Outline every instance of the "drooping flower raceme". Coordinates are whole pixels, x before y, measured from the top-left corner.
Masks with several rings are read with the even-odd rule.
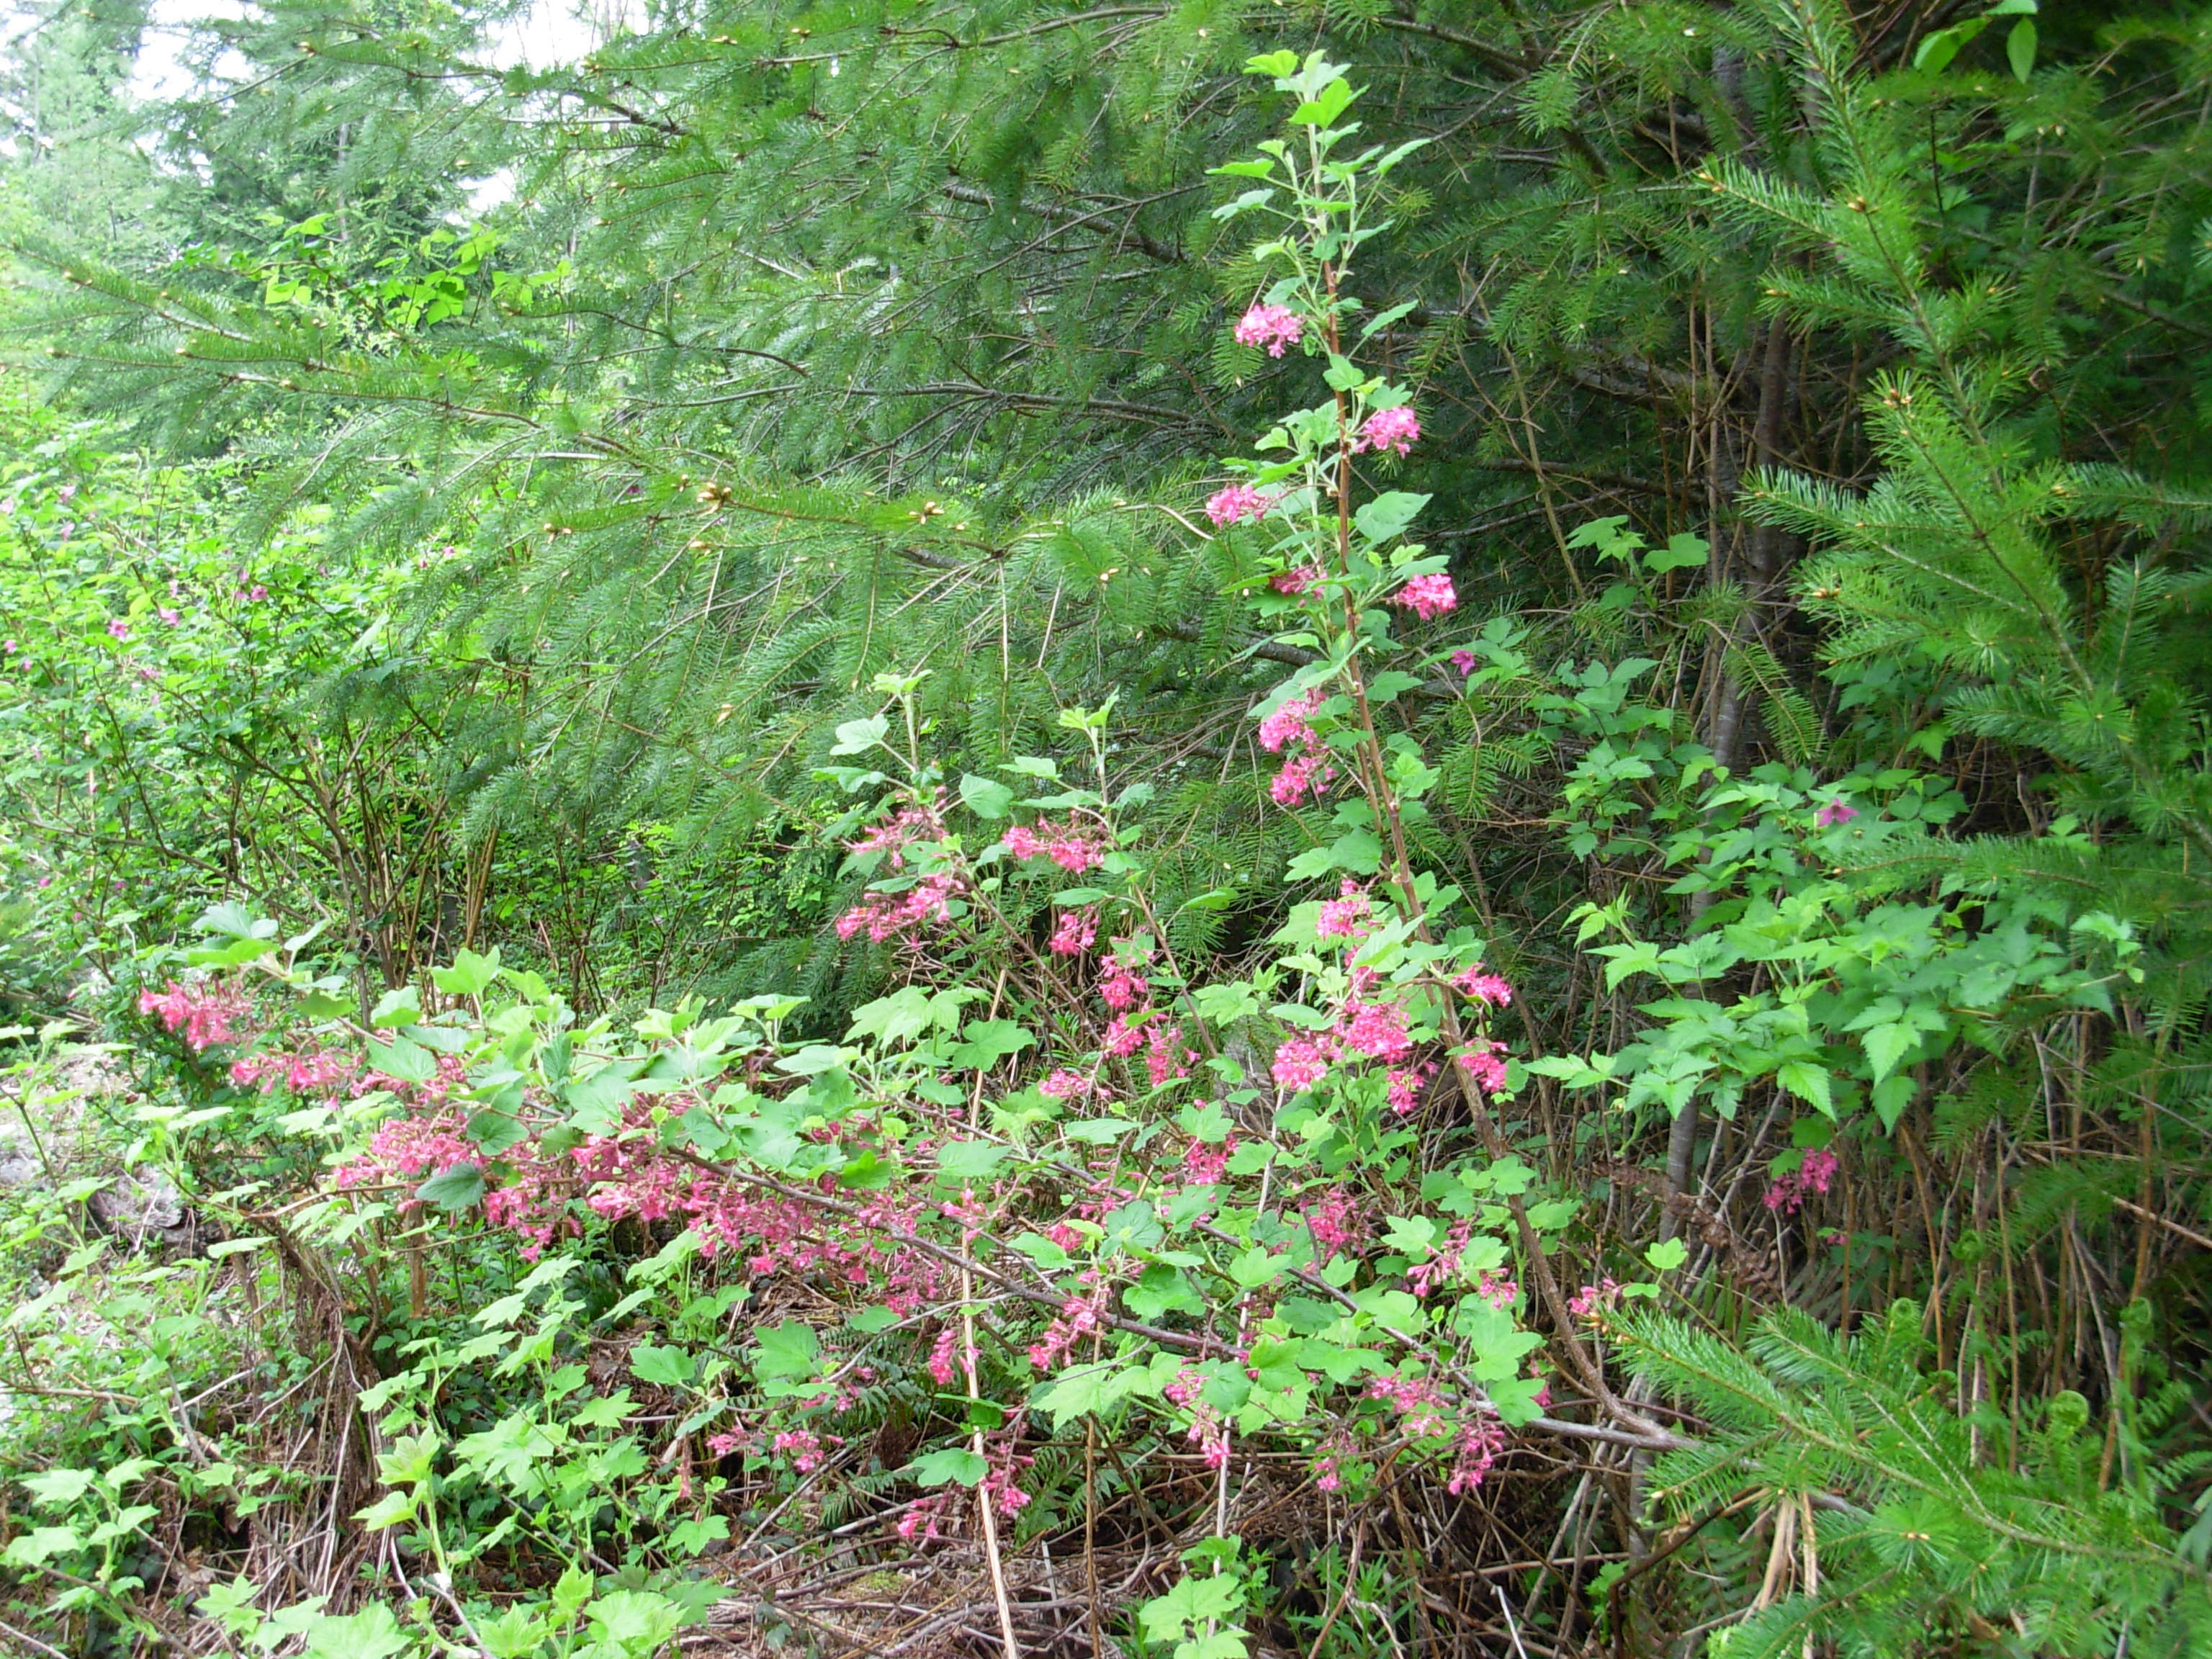
[[[1095,908],[1071,908],[1063,912],[1049,942],[1048,948],[1054,954],[1073,957],[1080,956],[1091,949],[1097,937],[1097,915]]]
[[[1765,1206],[1779,1213],[1796,1214],[1810,1197],[1828,1193],[1840,1168],[1840,1160],[1832,1150],[1819,1148],[1805,1151],[1797,1170],[1777,1177],[1764,1197]]]
[[[1103,844],[1082,830],[1072,818],[1063,824],[1045,818],[1031,827],[1015,825],[1006,830],[1001,840],[1010,853],[1022,859],[1044,857],[1073,874],[1082,874],[1103,862],[1106,849]]]
[[[1215,526],[1223,526],[1262,517],[1273,503],[1272,499],[1248,483],[1237,483],[1225,487],[1209,498],[1205,506],[1206,514]]]
[[[1438,572],[1410,577],[1393,599],[1391,602],[1407,606],[1424,621],[1456,608],[1456,592],[1449,576]]]
[[[1310,793],[1317,795],[1336,775],[1319,738],[1308,722],[1324,701],[1323,694],[1316,689],[1288,699],[1261,720],[1258,735],[1262,747],[1272,753],[1292,750],[1270,787],[1271,796],[1279,805],[1296,805]]]
[[[1279,306],[1254,303],[1232,330],[1236,340],[1243,345],[1265,346],[1270,357],[1281,358],[1287,345],[1298,343],[1303,337],[1304,320],[1297,313]]]
[[[1421,434],[1418,418],[1410,406],[1376,410],[1363,425],[1353,446],[1355,453],[1364,450],[1374,451],[1394,450],[1401,456],[1407,453],[1412,443],[1418,441]]]

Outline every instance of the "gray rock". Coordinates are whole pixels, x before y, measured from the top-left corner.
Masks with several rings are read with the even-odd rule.
[[[91,1196],[86,1206],[94,1224],[135,1246],[150,1240],[174,1243],[191,1231],[184,1203],[173,1183],[160,1171],[149,1170],[119,1176]]]

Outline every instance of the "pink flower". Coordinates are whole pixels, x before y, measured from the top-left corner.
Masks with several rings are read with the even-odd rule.
[[[1001,841],[1009,851],[1020,859],[1045,857],[1071,873],[1082,874],[1103,863],[1106,848],[1085,835],[1072,820],[1063,824],[1042,819],[1035,827],[1012,826],[1005,832]]]
[[[941,1536],[939,1523],[951,1500],[949,1493],[941,1492],[921,1499],[910,1505],[896,1524],[896,1531],[902,1540],[917,1544],[938,1541]]]
[[[1443,1403],[1432,1384],[1425,1379],[1385,1376],[1373,1378],[1366,1391],[1366,1398],[1390,1402],[1400,1414],[1403,1431],[1415,1439],[1441,1433],[1448,1427]]]
[[[1206,515],[1218,527],[1262,517],[1272,504],[1272,499],[1248,484],[1238,483],[1225,487],[1209,498],[1205,506]]]
[[[1480,1272],[1474,1293],[1501,1311],[1510,1309],[1518,1295],[1518,1285],[1509,1273],[1499,1269],[1486,1269]]]
[[[1420,437],[1420,426],[1410,406],[1377,410],[1366,420],[1353,447],[1355,453],[1363,449],[1378,452],[1391,448],[1402,456],[1407,453],[1411,444]]]
[[[1062,913],[1048,947],[1053,953],[1066,956],[1079,956],[1091,948],[1096,940],[1097,915],[1095,908],[1068,909]]]
[[[267,598],[268,591],[265,586],[257,583],[252,586],[246,596],[250,603],[257,603]]]
[[[1148,1000],[1150,987],[1141,973],[1142,963],[1128,963],[1116,960],[1112,964],[1097,986],[1100,1000],[1110,1011],[1126,1012]]]
[[[1147,1075],[1152,1086],[1158,1088],[1188,1073],[1190,1061],[1196,1057],[1194,1052],[1182,1045],[1180,1024],[1157,1023],[1146,1028],[1146,1037]]]
[[[1069,1297],[1062,1304],[1060,1313],[1048,1325],[1039,1341],[1028,1348],[1028,1358],[1037,1370],[1049,1370],[1066,1358],[1079,1340],[1099,1328],[1110,1290],[1094,1268],[1079,1276],[1089,1287],[1084,1293]]]
[[[955,1370],[953,1356],[957,1334],[954,1328],[948,1327],[937,1338],[927,1362],[927,1368],[933,1381],[940,1388],[948,1387],[953,1381]]]
[[[821,1467],[825,1458],[822,1440],[811,1431],[798,1430],[778,1433],[773,1443],[772,1451],[776,1454],[791,1453],[795,1469],[802,1474],[810,1474]]]
[[[1456,671],[1465,677],[1472,674],[1478,664],[1478,659],[1474,651],[1458,648],[1450,653],[1449,659]]]
[[[835,928],[840,939],[849,939],[865,928],[872,942],[880,943],[917,929],[926,921],[942,925],[951,920],[950,901],[965,890],[963,883],[949,872],[938,872],[923,877],[902,894],[871,892],[839,918]]]
[[[1238,1142],[1232,1133],[1219,1146],[1214,1146],[1194,1139],[1186,1150],[1183,1163],[1184,1175],[1195,1185],[1216,1185],[1224,1180],[1230,1156],[1236,1151]]]
[[[160,621],[166,626],[174,626],[181,622],[181,613],[173,608],[165,606],[157,609],[156,614]]]
[[[1483,972],[1479,964],[1455,977],[1450,982],[1466,997],[1490,1006],[1503,1006],[1510,1003],[1513,993],[1510,983],[1499,976]]]
[[[1837,827],[1848,823],[1859,815],[1858,811],[1838,798],[1831,799],[1816,811],[1814,817],[1815,826],[1821,828]]]
[[[1393,1003],[1354,1003],[1340,1029],[1341,1040],[1347,1048],[1374,1059],[1389,1060],[1401,1059],[1411,1052],[1412,1042],[1407,1029],[1406,1010]]]
[[[1388,1073],[1388,1103],[1393,1111],[1400,1116],[1408,1115],[1419,1107],[1421,1090],[1433,1073],[1433,1068],[1425,1065],[1412,1067],[1390,1069]]]
[[[1317,937],[1357,939],[1369,932],[1364,922],[1372,906],[1367,894],[1357,883],[1346,877],[1341,883],[1339,899],[1323,902],[1315,927]]]
[[[1318,797],[1335,775],[1335,769],[1319,755],[1308,753],[1288,760],[1281,770],[1269,784],[1271,798],[1279,805],[1287,807],[1299,804],[1310,793]]]
[[[1459,1059],[1463,1069],[1484,1093],[1494,1096],[1507,1092],[1508,1084],[1503,1044],[1486,1039],[1476,1039],[1460,1053]]]
[[[1277,1050],[1271,1066],[1273,1079],[1279,1087],[1293,1090],[1310,1089],[1328,1074],[1328,1060],[1314,1042],[1303,1036],[1287,1039]]]
[[[109,620],[106,625],[106,631],[118,641],[126,641],[131,637],[131,630],[127,621],[119,617]]]
[[[1261,720],[1258,733],[1261,746],[1272,754],[1294,744],[1309,744],[1316,740],[1308,721],[1324,700],[1320,691],[1311,690],[1284,702]]]
[[[1410,577],[1391,601],[1409,607],[1421,620],[1427,620],[1456,608],[1456,593],[1450,579],[1441,572]]]
[[[1504,1427],[1495,1420],[1484,1419],[1462,1427],[1454,1468],[1447,1484],[1448,1492],[1455,1497],[1479,1486],[1505,1444]]]
[[[1131,1024],[1127,1015],[1116,1013],[1109,1023],[1102,1042],[1102,1048],[1106,1054],[1116,1058],[1127,1058],[1144,1046],[1146,1039],[1143,1028]]]
[[[1358,1213],[1349,1195],[1340,1190],[1332,1193],[1319,1203],[1304,1209],[1303,1214],[1311,1237],[1324,1261],[1356,1243],[1364,1230]]]
[[[1093,1092],[1097,1087],[1095,1081],[1081,1073],[1065,1068],[1057,1068],[1038,1086],[1040,1092],[1049,1097],[1065,1100],[1084,1097]]]
[[[1316,688],[1287,699],[1261,720],[1258,734],[1262,747],[1270,752],[1297,750],[1270,784],[1270,795],[1279,805],[1296,805],[1311,793],[1317,796],[1335,775],[1335,769],[1328,762],[1319,738],[1308,721],[1326,700],[1323,692]]]
[[[1341,1489],[1342,1482],[1337,1459],[1332,1455],[1318,1459],[1314,1466],[1315,1483],[1317,1490],[1332,1493]]]
[[[249,1011],[246,993],[238,987],[205,980],[188,986],[170,979],[161,992],[143,991],[137,1003],[141,1012],[157,1016],[167,1030],[182,1035],[186,1044],[197,1052],[216,1043],[230,1043],[241,1040],[235,1024]]]
[[[1305,565],[1273,574],[1269,580],[1269,586],[1274,592],[1286,595],[1296,595],[1304,592],[1322,579],[1322,573],[1317,566]]]
[[[1238,344],[1266,346],[1269,356],[1281,358],[1285,346],[1300,343],[1303,334],[1304,319],[1285,307],[1255,302],[1235,326],[1232,333]]]
[[[1765,1206],[1779,1213],[1796,1214],[1811,1196],[1827,1194],[1841,1166],[1836,1153],[1826,1149],[1806,1150],[1797,1170],[1776,1179],[1764,1197]]]
[[[1613,1306],[1620,1288],[1617,1281],[1607,1276],[1595,1285],[1585,1285],[1567,1301],[1567,1311],[1577,1319],[1589,1319],[1603,1310]]]

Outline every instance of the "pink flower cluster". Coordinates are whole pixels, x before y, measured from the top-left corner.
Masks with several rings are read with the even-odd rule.
[[[1340,1190],[1334,1190],[1316,1204],[1305,1207],[1302,1212],[1310,1235],[1325,1263],[1340,1251],[1352,1249],[1365,1235],[1365,1221],[1349,1195]]]
[[[1018,1485],[1020,1471],[1032,1465],[1034,1459],[1016,1450],[1020,1420],[1018,1417],[1000,1437],[1003,1449],[990,1461],[981,1490],[1002,1519],[1012,1519],[1031,1501],[1031,1496]]]
[[[1304,319],[1286,307],[1255,302],[1234,326],[1233,336],[1238,343],[1254,346],[1265,346],[1270,357],[1281,358],[1286,346],[1299,343],[1303,337]]]
[[[1450,1436],[1454,1462],[1446,1490],[1456,1497],[1480,1486],[1506,1444],[1504,1426],[1489,1406],[1478,1401],[1456,1423],[1430,1379],[1387,1376],[1372,1379],[1365,1397],[1387,1403],[1397,1412],[1402,1433],[1417,1440]]]
[[[483,1170],[487,1161],[480,1147],[463,1134],[460,1115],[447,1109],[429,1115],[401,1116],[388,1120],[374,1129],[363,1152],[336,1170],[332,1184],[342,1189],[366,1184],[381,1184],[397,1178],[419,1179],[461,1166]],[[410,1198],[403,1207],[416,1202]]]
[[[1431,573],[1409,578],[1390,601],[1413,610],[1417,617],[1425,621],[1455,609],[1457,602],[1455,590],[1449,576],[1440,573]]]
[[[916,1545],[940,1541],[941,1524],[947,1516],[951,1504],[951,1494],[948,1492],[939,1492],[910,1504],[896,1524],[896,1531],[902,1540]]]
[[[1567,1300],[1567,1310],[1574,1318],[1587,1320],[1617,1304],[1621,1286],[1607,1275],[1594,1285],[1586,1284]]]
[[[1508,1091],[1509,1084],[1503,1043],[1490,1039],[1479,1037],[1471,1040],[1456,1054],[1460,1065],[1483,1093],[1495,1097]]]
[[[1204,1376],[1187,1365],[1161,1390],[1166,1399],[1191,1415],[1186,1437],[1199,1443],[1207,1468],[1217,1471],[1227,1466],[1231,1450],[1228,1431],[1214,1408],[1203,1399]]]
[[[1425,1297],[1458,1274],[1472,1236],[1472,1223],[1463,1220],[1454,1224],[1443,1244],[1436,1248],[1429,1259],[1411,1267],[1407,1275],[1409,1287],[1417,1297]],[[1474,1293],[1499,1310],[1510,1308],[1518,1294],[1518,1286],[1510,1273],[1500,1269],[1483,1269],[1478,1275]]]
[[[1146,974],[1154,953],[1150,948],[1141,948],[1127,939],[1116,939],[1110,943],[1106,970],[1097,987],[1098,996],[1110,1012],[1127,1012],[1150,1000],[1151,988]]]
[[[1263,517],[1278,498],[1266,495],[1247,483],[1238,483],[1225,487],[1209,498],[1204,506],[1209,520],[1218,527]]]
[[[809,1430],[793,1430],[781,1432],[775,1436],[771,1449],[777,1455],[790,1455],[795,1469],[802,1474],[811,1474],[822,1467],[826,1456],[826,1449],[821,1437]]]
[[[757,1453],[762,1448],[757,1436],[739,1428],[716,1433],[709,1437],[708,1446],[710,1455],[718,1459],[740,1453]]]
[[[258,1086],[265,1091],[281,1084],[296,1096],[330,1091],[348,1080],[356,1070],[356,1061],[337,1050],[311,1047],[299,1052],[268,1051],[239,1059],[230,1066],[231,1081],[241,1087]]]
[[[1308,564],[1275,574],[1269,578],[1269,586],[1274,592],[1287,596],[1294,596],[1305,592],[1323,578],[1319,566]]]
[[[1513,994],[1511,985],[1500,976],[1482,971],[1481,964],[1478,963],[1453,978],[1451,983],[1463,996],[1488,1006],[1496,1007],[1508,1006],[1512,1000]]]
[[[1095,1268],[1079,1274],[1079,1281],[1090,1288],[1065,1300],[1058,1315],[1048,1323],[1040,1340],[1028,1348],[1028,1358],[1038,1370],[1049,1371],[1063,1361],[1079,1340],[1100,1328],[1111,1288]]]
[[[1411,1437],[1424,1438],[1443,1433],[1449,1425],[1443,1405],[1431,1382],[1423,1378],[1405,1378],[1384,1376],[1371,1379],[1365,1397],[1390,1403],[1399,1414],[1401,1430]]]
[[[1371,908],[1371,901],[1365,889],[1349,877],[1341,881],[1339,898],[1323,902],[1315,927],[1319,938],[1340,938],[1353,941],[1364,938],[1371,931],[1365,921]]]
[[[1827,1194],[1840,1169],[1840,1160],[1832,1150],[1816,1148],[1806,1151],[1797,1170],[1776,1178],[1763,1198],[1765,1207],[1781,1213],[1796,1214],[1811,1196]]]
[[[1262,747],[1272,754],[1290,751],[1282,769],[1270,783],[1270,794],[1279,805],[1296,805],[1310,794],[1317,797],[1337,774],[1327,759],[1327,750],[1309,722],[1326,699],[1321,690],[1312,690],[1285,701],[1261,720],[1258,735]]]
[[[1495,1418],[1478,1414],[1474,1419],[1462,1425],[1454,1468],[1446,1485],[1449,1494],[1458,1496],[1479,1487],[1505,1444],[1504,1426]]]
[[[937,872],[923,876],[901,893],[870,891],[836,921],[836,930],[840,939],[849,939],[864,928],[872,942],[879,944],[911,933],[925,922],[941,926],[951,920],[951,901],[965,891],[965,883],[950,872]]]
[[[892,871],[901,871],[906,866],[906,848],[915,842],[936,842],[945,830],[939,813],[943,802],[943,792],[939,790],[937,802],[928,807],[912,804],[899,810],[890,819],[872,826],[846,844],[848,851],[855,855],[882,852]]]
[[[1049,949],[1054,954],[1073,957],[1083,955],[1091,948],[1097,938],[1097,914],[1094,907],[1063,910],[1049,943]]]
[[[1239,1144],[1233,1133],[1217,1146],[1194,1138],[1186,1149],[1183,1162],[1183,1174],[1193,1184],[1200,1186],[1218,1184],[1225,1178],[1227,1164]]]
[[[1024,859],[1045,857],[1071,873],[1080,875],[1103,863],[1107,848],[1079,830],[1072,820],[1058,824],[1042,819],[1032,827],[1013,826],[1004,832],[1003,843],[1014,856]]]
[[[927,1369],[933,1382],[940,1388],[951,1387],[956,1374],[954,1354],[958,1340],[958,1331],[949,1324],[935,1340],[927,1363]]]
[[[234,983],[204,979],[188,985],[170,979],[161,992],[143,991],[137,1002],[141,1012],[156,1016],[167,1031],[181,1034],[188,1047],[198,1052],[216,1043],[232,1043],[242,1040],[237,1024],[248,1012],[249,1004],[243,988]]]
[[[1380,1061],[1388,1068],[1388,1097],[1390,1109],[1403,1116],[1419,1109],[1422,1091],[1436,1073],[1432,1064],[1414,1061],[1407,1006],[1402,1000],[1378,997],[1380,978],[1371,969],[1353,965],[1346,996],[1331,1029],[1287,1038],[1278,1048],[1271,1065],[1271,1076],[1279,1087],[1293,1091],[1314,1088],[1337,1066],[1356,1060]],[[1325,902],[1316,929],[1322,936],[1345,939],[1347,955],[1352,954],[1369,931],[1364,921],[1371,908],[1371,896],[1348,878],[1341,883],[1338,899]],[[1478,1038],[1471,1049],[1478,1074],[1494,1093],[1504,1086],[1504,1066],[1494,1056],[1503,1047]]]
[[[1410,406],[1376,410],[1364,422],[1352,447],[1354,452],[1394,450],[1401,456],[1407,453],[1411,444],[1419,439],[1421,431],[1418,418]]]
[[[951,902],[966,891],[966,884],[954,872],[939,868],[924,874],[900,892],[872,890],[839,918],[835,927],[840,939],[850,939],[865,929],[871,941],[878,944],[912,934],[926,922],[940,926],[951,920]],[[894,872],[907,868],[909,848],[941,841],[945,832],[940,815],[943,793],[930,805],[912,804],[846,844],[853,854],[882,854]]]
[[[1063,1100],[1082,1098],[1097,1091],[1098,1086],[1095,1079],[1081,1073],[1062,1067],[1053,1070],[1044,1081],[1037,1085],[1039,1091],[1048,1097]]]

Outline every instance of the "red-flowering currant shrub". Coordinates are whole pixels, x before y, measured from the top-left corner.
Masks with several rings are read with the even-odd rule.
[[[1604,1435],[1589,1419],[1550,1420],[1545,1330],[1578,1395],[1636,1420],[1606,1389],[1548,1254],[1576,1206],[1540,1194],[1494,1112],[1519,1076],[1505,1030],[1513,988],[1488,967],[1472,907],[1421,860],[1435,775],[1407,708],[1452,689],[1436,674],[1450,646],[1430,633],[1457,602],[1443,560],[1409,538],[1425,497],[1369,488],[1363,467],[1406,456],[1422,436],[1411,393],[1357,361],[1376,326],[1352,284],[1376,186],[1406,152],[1355,153],[1341,70],[1283,53],[1254,65],[1297,100],[1288,137],[1223,172],[1252,182],[1222,213],[1269,221],[1255,257],[1275,275],[1233,328],[1238,341],[1313,362],[1326,395],[1267,431],[1206,510],[1251,570],[1255,612],[1309,659],[1252,710],[1260,747],[1281,759],[1269,809],[1304,814],[1315,843],[1288,872],[1307,889],[1248,978],[1206,978],[1179,957],[1147,854],[1146,793],[1116,778],[1105,739],[1111,708],[1063,712],[1081,761],[1028,757],[992,776],[943,773],[915,708],[921,673],[878,678],[878,711],[842,725],[823,775],[854,801],[844,845],[864,884],[833,927],[844,948],[879,951],[894,982],[832,1042],[789,1035],[796,1000],[757,999],[716,1015],[689,1003],[629,1024],[584,1024],[536,977],[472,954],[357,1019],[251,928],[203,955],[216,974],[148,994],[145,1006],[196,1048],[223,1051],[236,1084],[334,1106],[349,1137],[328,1177],[335,1205],[378,1206],[396,1223],[501,1235],[540,1273],[617,1227],[748,1288],[763,1320],[741,1364],[655,1345],[636,1374],[683,1392],[685,1453],[799,1492],[862,1467],[871,1395],[904,1389],[920,1433],[884,1531],[916,1547],[965,1530],[991,1547],[1060,1511],[1042,1446],[1072,1430],[1143,1446],[1210,1486],[1222,1531],[1258,1455],[1294,1454],[1322,1494],[1368,1486],[1390,1465],[1427,1470],[1455,1496],[1479,1486],[1526,1424]],[[234,975],[258,969],[306,994],[298,1018],[256,1025]],[[1146,1605],[1146,1629],[1171,1623],[1177,1591]]]

